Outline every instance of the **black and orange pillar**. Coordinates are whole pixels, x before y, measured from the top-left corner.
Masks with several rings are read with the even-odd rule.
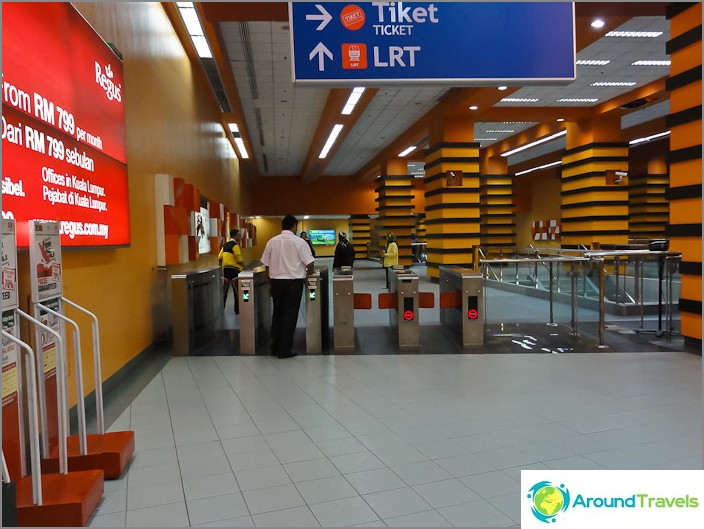
[[[665,159],[659,156],[649,159],[645,151],[641,155],[646,158],[642,168],[631,166],[629,173],[629,237],[633,239],[665,239],[669,215],[669,206],[666,196],[669,180],[669,176]],[[630,149],[634,150],[641,151],[652,150],[650,144]],[[669,139],[665,138],[659,141],[666,144]]]
[[[480,157],[480,213],[481,217],[480,240],[481,246],[486,255],[497,255],[508,254],[516,245],[516,233],[515,208],[513,190],[513,175],[509,174],[506,158],[489,156],[484,152]]]
[[[354,214],[350,216],[349,223],[350,230],[349,239],[355,251],[355,259],[365,259],[369,257],[368,253],[371,235],[371,229],[370,216],[362,214]]]
[[[413,211],[412,176],[408,174],[407,163],[404,159],[391,159],[381,164],[381,174],[377,180],[376,191],[378,195],[376,199],[378,204],[377,209],[379,216],[376,223],[379,235],[382,237],[379,242],[382,246],[381,251],[385,243],[385,238],[388,233],[394,233],[399,250],[399,265],[410,266],[412,261],[411,236],[415,226]]]
[[[624,244],[628,243],[629,227],[628,178],[615,176],[616,172],[628,172],[628,143],[621,141],[620,116],[600,116],[589,120],[567,123],[566,149],[562,155],[561,178],[561,202],[562,246],[566,248],[575,248],[581,243],[588,247],[594,244]]]
[[[480,245],[479,143],[473,141],[473,123],[465,119],[457,118],[447,118],[430,123],[429,148],[425,156],[425,176],[427,261],[428,271],[431,278],[439,278],[439,265],[468,265],[472,263],[472,247]]]
[[[671,59],[670,75],[665,86],[670,93],[670,114],[665,120],[671,132],[669,157],[670,175],[670,187],[667,194],[670,204],[670,223],[667,231],[670,241],[670,249],[681,253],[681,297],[679,301],[681,320],[681,331],[686,343],[700,347],[702,343],[702,167],[701,159],[702,143],[702,44],[702,8],[701,3],[673,3],[668,6],[667,17],[670,21],[670,39],[665,48]]]

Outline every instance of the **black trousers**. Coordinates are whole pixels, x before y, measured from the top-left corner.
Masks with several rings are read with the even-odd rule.
[[[299,310],[303,291],[304,279],[270,279],[273,306],[272,325],[272,339],[271,354],[276,355],[287,354],[292,352],[294,332],[296,328]]]
[[[239,300],[237,284],[238,284],[237,279],[239,273],[238,269],[231,267],[223,267],[224,286],[223,291],[223,301],[225,306],[230,285],[232,285],[232,288],[235,300],[235,312],[239,314]]]

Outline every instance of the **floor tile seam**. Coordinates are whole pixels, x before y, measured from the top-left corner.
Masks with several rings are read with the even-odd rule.
[[[510,514],[507,512],[500,506],[494,503],[489,499],[485,500],[492,505],[492,506],[511,520],[516,523],[520,523],[520,510],[519,513],[519,518],[518,520],[514,518],[512,514]],[[494,499],[495,499],[499,497],[495,497]]]
[[[426,513],[435,512],[452,527],[455,527],[452,523],[439,512],[437,508],[432,507],[431,509],[409,514],[389,517],[385,519],[380,519],[389,527],[386,521],[391,521],[396,518],[419,515]]]

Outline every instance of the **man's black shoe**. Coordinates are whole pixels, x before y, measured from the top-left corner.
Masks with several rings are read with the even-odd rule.
[[[283,359],[297,356],[297,353],[293,352],[289,352],[291,353],[287,353],[279,354],[278,357],[279,359]]]

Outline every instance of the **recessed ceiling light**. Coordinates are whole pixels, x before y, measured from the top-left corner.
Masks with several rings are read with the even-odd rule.
[[[335,124],[324,146],[319,155],[319,159],[324,159],[332,147],[338,136],[343,127],[343,124]]]
[[[537,102],[540,100],[537,98],[504,98],[500,101],[503,102]]]
[[[562,164],[562,161],[558,161],[554,162],[538,166],[523,171],[517,172],[516,172],[514,176],[518,176],[539,170],[556,166]]]
[[[477,110],[478,108],[478,106],[474,105],[473,105],[468,108],[471,110]]]
[[[567,102],[582,103],[597,102],[599,98],[562,98],[564,99],[559,99],[555,101],[557,102]]]
[[[361,97],[365,89],[364,87],[355,87],[351,93],[341,113],[341,114],[346,115],[350,115]]]
[[[640,143],[646,142],[666,136],[670,134],[670,131],[666,131],[664,132],[645,137],[639,138],[629,141],[629,145],[632,145]]]
[[[605,65],[609,64],[612,60],[607,60],[585,59],[580,59],[576,61],[577,66],[578,65]]]
[[[498,90],[502,91],[507,89],[509,87],[505,86],[500,86],[499,85]]]
[[[638,83],[634,82],[611,82],[603,81],[601,82],[595,82],[590,84],[590,86],[601,87],[615,87],[630,86],[634,86]]]
[[[397,155],[400,157],[405,157],[416,149],[416,145],[411,145],[413,146],[410,146],[400,153]]]
[[[563,122],[565,121],[564,118],[557,118],[556,121],[559,122]]]
[[[610,37],[616,37],[639,38],[654,38],[658,37],[664,33],[661,31],[611,31],[607,32],[605,36]]]
[[[506,157],[531,148],[538,145],[555,139],[562,136],[566,135],[567,131],[566,130],[562,130],[558,132],[540,139],[521,146],[511,150],[505,152],[501,154],[502,157]]]
[[[667,66],[671,65],[671,60],[638,60],[630,64],[636,66]]]
[[[591,22],[591,27],[598,29],[602,28],[605,24],[606,23],[602,20],[604,19],[596,19]]]

